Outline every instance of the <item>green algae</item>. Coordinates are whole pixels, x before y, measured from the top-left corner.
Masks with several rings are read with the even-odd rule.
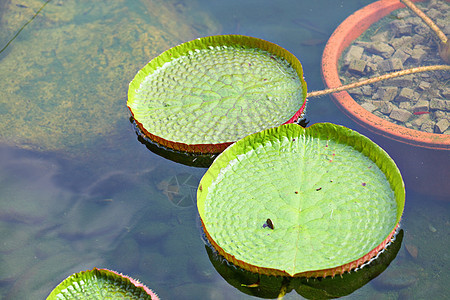
[[[189,10],[178,7],[175,1],[143,1],[131,4],[121,0],[94,3],[84,1],[52,1],[45,8],[21,33],[0,56],[0,102],[2,120],[0,134],[0,140],[26,149],[76,152],[91,146],[96,139],[114,135],[120,120],[127,118],[128,113],[123,103],[128,83],[139,68],[156,55],[176,43],[202,35],[216,33],[217,27],[205,14],[191,15]],[[15,0],[5,5],[5,13],[0,20],[4,34],[0,35],[0,44],[5,44],[15,31],[23,25],[37,9],[39,1],[32,1],[25,7],[19,7]]]

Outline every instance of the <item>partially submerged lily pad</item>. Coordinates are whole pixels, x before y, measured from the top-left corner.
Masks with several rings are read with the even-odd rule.
[[[60,283],[50,294],[46,300],[79,299],[147,299],[156,300],[160,298],[151,290],[141,283],[129,277],[107,269],[99,269],[95,268],[90,270],[73,274]]]
[[[252,37],[236,35],[225,35],[200,38],[169,49],[148,63],[136,76],[130,84],[127,105],[140,129],[151,139],[167,147],[182,151],[208,153],[218,153],[237,140],[256,132],[296,120],[302,115],[306,101],[306,86],[301,65],[295,56],[286,50],[272,43]]]
[[[327,123],[313,125],[305,129],[295,124],[288,124],[251,135],[235,143],[218,156],[201,180],[197,193],[197,203],[204,230],[209,240],[219,253],[233,263],[247,270],[264,274],[290,276],[333,276],[356,268],[369,261],[389,243],[397,228],[403,211],[405,196],[404,185],[398,168],[385,151],[367,138],[345,127]]]

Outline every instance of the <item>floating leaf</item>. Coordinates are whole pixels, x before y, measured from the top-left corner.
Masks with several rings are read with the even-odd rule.
[[[68,299],[147,299],[156,300],[160,298],[151,290],[142,284],[129,277],[107,269],[99,269],[95,268],[90,270],[73,274],[60,283],[50,294],[47,299],[48,300],[59,299],[57,300]]]
[[[395,164],[385,151],[367,138],[345,127],[323,122],[305,129],[295,124],[288,124],[251,135],[235,143],[218,156],[201,180],[197,193],[197,203],[204,230],[212,245],[228,260],[245,269],[264,274],[291,276],[332,276],[355,268],[367,262],[389,243],[398,225],[404,207],[405,193],[402,178]]]
[[[255,132],[297,120],[304,110],[306,99],[306,85],[303,76],[301,64],[293,54],[275,44],[256,38],[237,35],[225,35],[200,38],[169,49],[148,63],[136,76],[130,84],[127,104],[139,128],[151,139],[167,147],[177,150],[191,152],[214,153],[220,152],[233,142]]]

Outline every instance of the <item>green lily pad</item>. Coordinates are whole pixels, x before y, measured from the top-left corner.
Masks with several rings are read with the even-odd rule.
[[[291,276],[326,276],[349,271],[369,261],[391,241],[402,215],[405,198],[404,184],[399,170],[386,152],[366,137],[347,128],[329,123],[321,123],[305,129],[295,124],[288,124],[251,135],[235,143],[218,156],[201,180],[197,193],[197,204],[205,233],[211,243],[221,255],[242,268],[264,274]]]
[[[224,35],[200,38],[180,45],[168,50],[149,62],[143,69],[139,71],[129,86],[127,105],[140,129],[151,139],[167,147],[177,150],[191,152],[214,153],[220,152],[233,142],[255,132],[297,120],[303,112],[306,101],[306,86],[301,65],[295,56],[286,50],[272,43],[252,37],[236,35]]]
[[[95,268],[92,270],[76,273],[68,277],[53,290],[47,298],[47,300],[51,300],[56,299],[60,300],[65,299],[148,299],[156,300],[160,298],[151,290],[142,284],[131,278],[107,269],[99,269]]]

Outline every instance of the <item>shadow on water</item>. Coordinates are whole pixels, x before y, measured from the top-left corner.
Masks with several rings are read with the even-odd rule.
[[[215,251],[208,242],[205,246],[209,258],[214,267],[221,276],[231,285],[242,292],[249,295],[270,299],[277,298],[282,291],[288,293],[295,291],[307,299],[326,299],[339,298],[351,294],[358,289],[364,286],[383,272],[395,258],[402,244],[404,233],[401,229],[397,235],[395,240],[375,259],[367,265],[357,271],[351,271],[340,276],[321,278],[288,278],[256,274],[242,269],[229,262],[222,256]]]

